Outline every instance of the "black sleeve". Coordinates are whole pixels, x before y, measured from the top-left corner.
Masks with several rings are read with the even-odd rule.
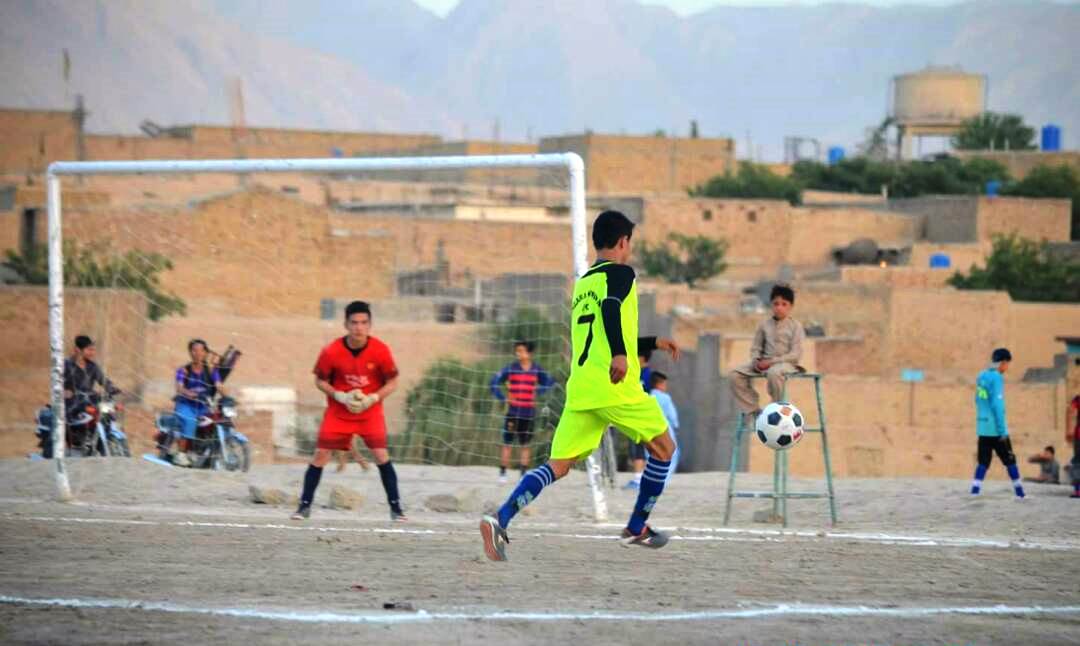
[[[629,265],[613,265],[606,270],[607,284],[607,296],[601,305],[602,318],[612,357],[626,355],[626,350],[622,332],[620,311],[622,303],[629,294],[635,279],[635,273]]]
[[[657,349],[657,336],[638,337],[638,356],[646,356]]]
[[[118,394],[121,392],[105,375],[99,365],[94,364],[94,369],[91,381],[91,390],[94,382],[100,384],[105,392],[110,396]]]
[[[74,390],[73,370],[71,364],[67,359],[64,363],[63,380],[63,388],[66,390]]]

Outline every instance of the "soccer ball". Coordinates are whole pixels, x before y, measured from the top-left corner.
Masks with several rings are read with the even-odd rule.
[[[786,402],[774,402],[765,407],[755,422],[756,437],[766,446],[775,450],[782,450],[791,448],[800,441],[804,434],[804,419],[802,414],[793,404]]]

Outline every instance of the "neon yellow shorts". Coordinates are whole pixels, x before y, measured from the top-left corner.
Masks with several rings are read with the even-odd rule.
[[[599,446],[604,431],[609,425],[613,426],[635,443],[649,441],[667,431],[668,424],[658,403],[653,397],[647,397],[637,402],[587,410],[564,410],[553,437],[550,458],[559,460],[570,459],[579,460],[585,458]]]

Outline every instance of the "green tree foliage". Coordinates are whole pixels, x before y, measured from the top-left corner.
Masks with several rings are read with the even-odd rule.
[[[953,147],[960,150],[1029,150],[1034,149],[1035,130],[1025,124],[1019,115],[985,112],[980,115],[967,120],[962,125],[961,129],[952,139]]]
[[[486,327],[481,341],[486,345],[487,352],[495,354],[512,354],[513,344],[518,341],[528,341],[534,344],[534,359],[542,358],[546,359],[565,356],[569,354],[569,332],[566,321],[552,321],[536,308],[529,307],[516,310],[510,321]]]
[[[516,310],[510,322],[486,325],[481,329],[478,341],[491,357],[477,361],[466,361],[451,357],[441,357],[427,368],[420,380],[406,395],[407,426],[403,434],[390,438],[396,460],[455,465],[494,465],[498,463],[504,408],[489,392],[490,379],[504,366],[513,360],[513,343],[517,340],[528,340],[537,344],[532,358],[555,380],[555,385],[538,403],[537,417],[534,421],[535,448],[534,462],[542,461],[565,400],[565,383],[568,376],[569,330],[565,321],[553,322],[533,307]]]
[[[857,146],[858,156],[879,161],[887,160],[890,156],[890,129],[894,127],[896,123],[894,117],[886,117],[878,126],[867,129],[865,140]]]
[[[879,194],[883,185],[892,185],[897,172],[897,166],[894,162],[878,161],[863,156],[841,159],[837,164],[829,165],[814,161],[800,161],[795,163],[792,170],[792,177],[804,187],[818,190],[870,194]]]
[[[1075,240],[1080,239],[1080,175],[1073,167],[1061,165],[1040,165],[1031,171],[1023,180],[1006,186],[1002,193],[1006,195],[1041,198],[1068,198],[1072,200],[1072,233],[1071,238]]]
[[[783,199],[794,205],[801,203],[801,186],[791,178],[782,177],[771,172],[767,167],[747,162],[740,162],[737,174],[728,174],[713,177],[704,184],[691,190],[690,194],[696,196],[720,198]]]
[[[149,301],[148,317],[155,321],[172,314],[185,315],[186,303],[176,295],[163,289],[160,283],[160,274],[173,268],[172,262],[162,254],[133,250],[122,253],[111,252],[107,243],[97,243],[81,246],[74,242],[69,241],[64,244],[64,285],[74,287],[131,289],[142,292]],[[29,284],[41,285],[48,284],[48,254],[46,245],[36,245],[24,255],[10,249],[5,252],[6,258],[3,264],[16,273]]]
[[[922,195],[981,194],[985,192],[985,185],[989,180],[1005,181],[1009,177],[1006,168],[998,162],[984,159],[974,159],[963,161],[950,157],[946,157],[930,161],[914,161],[901,165],[890,189],[890,195],[898,197],[914,197]]]
[[[794,164],[792,178],[807,188],[821,190],[870,194],[879,194],[883,185],[892,197],[914,197],[930,194],[982,194],[989,180],[1008,181],[1008,170],[999,162],[983,159],[971,159],[963,161],[949,156],[927,161],[893,162],[872,160],[865,157],[856,157],[831,165],[810,161],[801,161]]]
[[[26,283],[34,285],[48,285],[48,258],[46,245],[34,245],[23,255],[11,249],[6,250],[3,265],[14,272]],[[65,248],[69,247],[65,243]]]
[[[721,273],[728,267],[724,261],[728,245],[726,240],[718,240],[702,236],[691,236],[672,231],[665,242],[652,245],[643,242],[639,244],[637,251],[647,275],[661,277],[671,283],[686,283],[690,288]]]
[[[949,280],[950,284],[961,289],[1004,290],[1008,292],[1013,299],[1023,301],[1060,302],[1080,303],[1080,264],[1056,258],[1047,253],[1047,243],[1039,243],[1013,235],[996,237],[985,268],[972,267],[967,275],[957,272]]]

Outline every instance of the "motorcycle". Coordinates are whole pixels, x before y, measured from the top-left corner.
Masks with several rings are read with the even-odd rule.
[[[187,466],[194,468],[247,472],[250,467],[250,447],[248,438],[236,429],[235,422],[237,415],[236,400],[230,397],[224,396],[211,403],[208,414],[200,415],[196,423],[195,438],[183,437],[181,421],[175,413],[158,413],[156,417],[157,441],[160,459],[177,466]]]
[[[66,415],[66,456],[90,457],[96,455],[107,457],[131,457],[127,438],[117,417],[123,407],[107,395],[103,399],[98,394],[78,392]],[[54,455],[53,438],[55,419],[50,404],[40,408],[35,416],[36,432],[42,457],[50,460]]]

